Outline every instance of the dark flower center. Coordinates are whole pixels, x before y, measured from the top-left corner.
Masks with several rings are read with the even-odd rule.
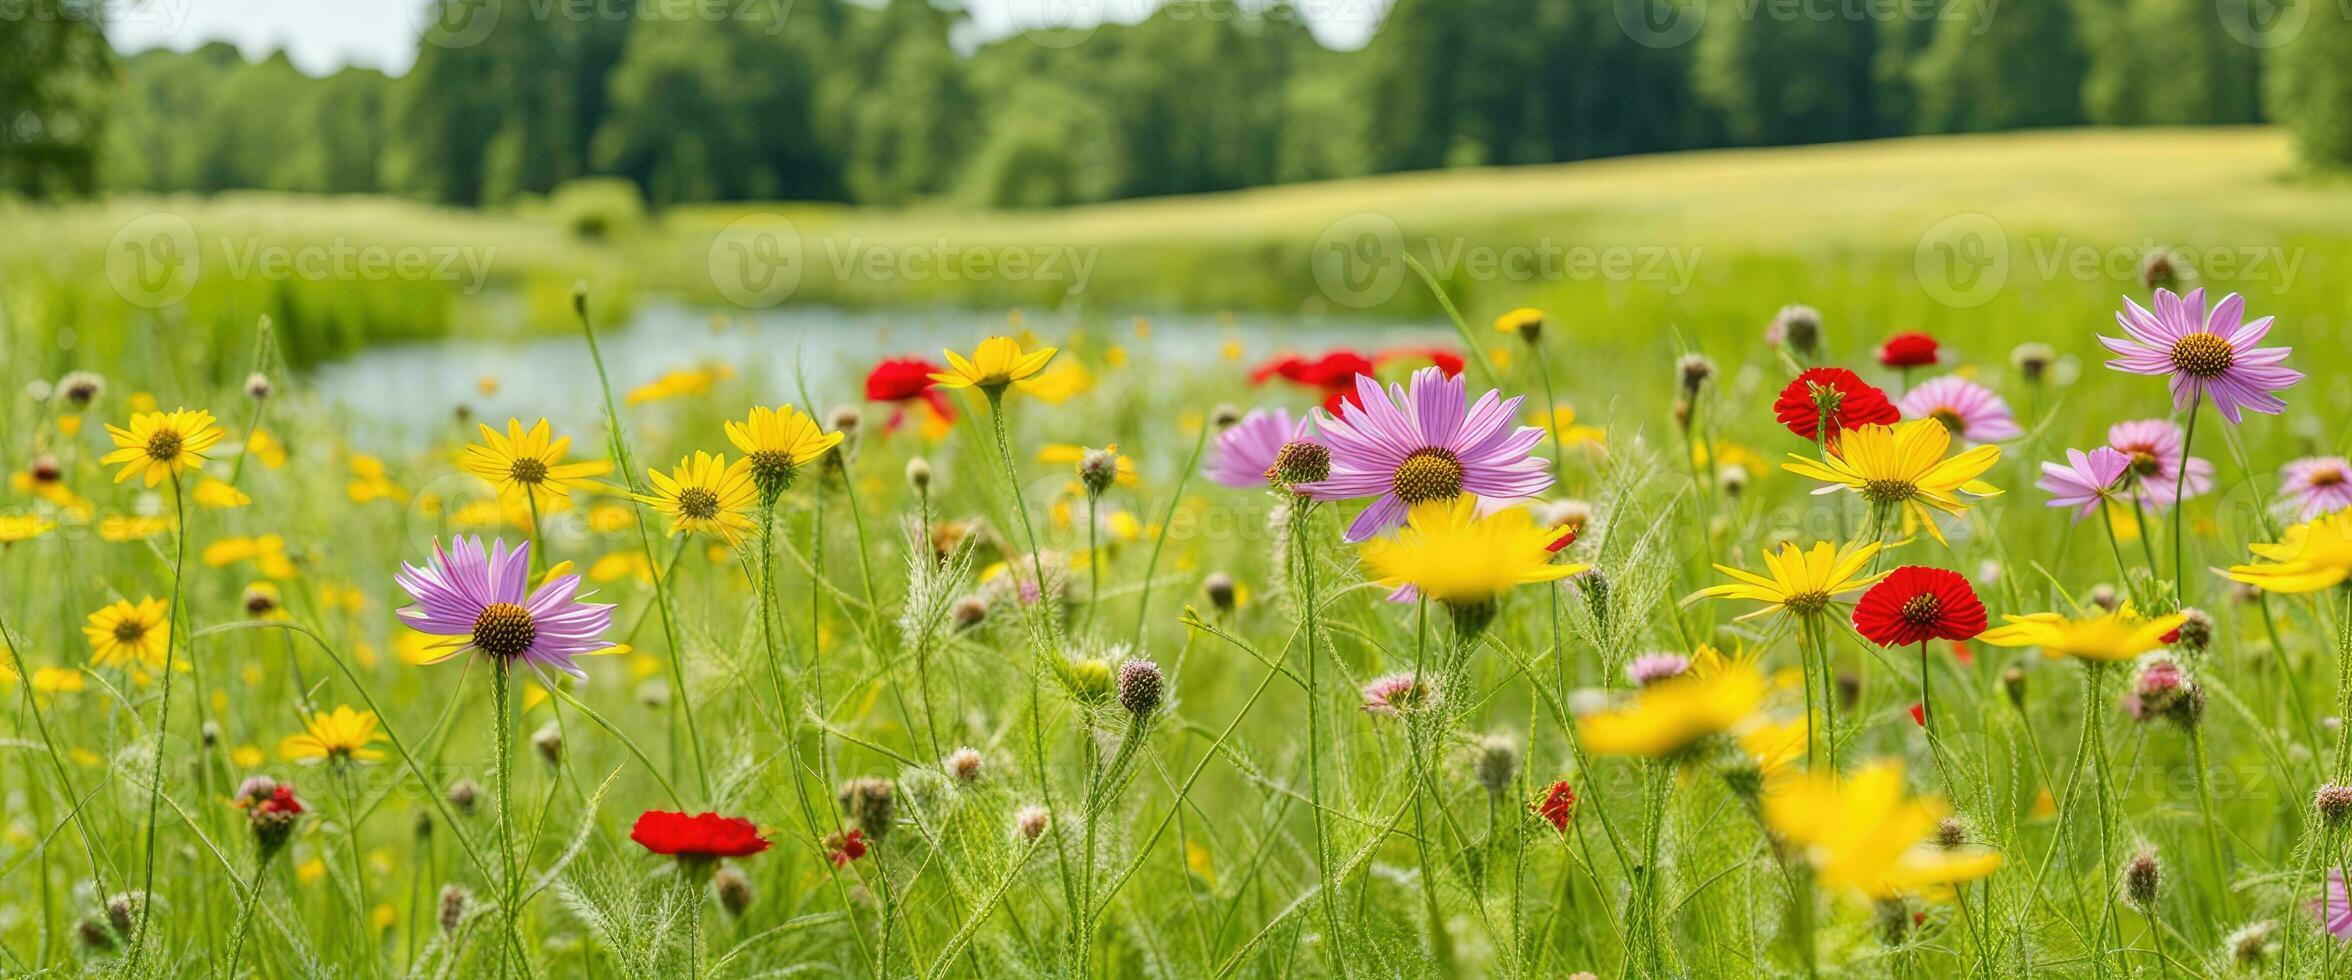
[[[126,644],[135,643],[142,639],[147,630],[146,624],[133,620],[124,620],[116,624],[113,629],[113,635],[118,642]]]
[[[1912,481],[1893,479],[1874,479],[1865,483],[1861,491],[1864,497],[1874,503],[1881,504],[1899,503],[1910,499],[1918,494],[1918,487]]]
[[[1956,434],[1961,432],[1965,426],[1964,420],[1960,413],[1949,407],[1936,408],[1929,416],[1944,425],[1948,431]]]
[[[1448,449],[1433,447],[1418,450],[1407,457],[1397,470],[1393,482],[1394,493],[1408,505],[1450,499],[1462,493],[1465,472],[1455,454]]]
[[[515,458],[510,468],[510,477],[517,482],[528,485],[535,485],[544,481],[548,475],[548,467],[543,460],[531,457]]]
[[[719,510],[719,501],[715,492],[705,487],[691,487],[683,489],[676,500],[680,514],[686,518],[698,520],[708,520],[714,518]]]
[[[2160,474],[2162,470],[2161,459],[2149,450],[2144,448],[2127,448],[2130,455],[2130,470],[2141,476],[2152,476]]]
[[[1266,475],[1271,480],[1284,485],[1321,481],[1329,477],[1331,457],[1327,448],[1314,442],[1297,441],[1284,444],[1278,452],[1275,462]]]
[[[152,460],[168,463],[176,459],[181,453],[183,444],[179,432],[168,430],[160,430],[151,435],[146,448],[146,452]]]
[[[2343,469],[2328,469],[2316,472],[2310,477],[2309,482],[2312,487],[2317,488],[2338,486],[2352,480]]]
[[[1940,614],[1941,601],[1937,595],[1930,593],[1922,593],[1907,600],[1901,608],[1899,615],[1903,621],[1914,626],[1930,626],[1936,622]]]
[[[2197,378],[2212,378],[2226,371],[2234,364],[2236,351],[2226,340],[2211,332],[2201,331],[2184,336],[2176,341],[2168,356],[2176,369]]]
[[[472,644],[484,652],[500,659],[511,659],[529,649],[536,637],[535,625],[529,611],[514,603],[500,602],[487,605],[477,617],[472,634]]]
[[[1789,594],[1783,601],[1783,605],[1791,611],[1803,615],[1815,614],[1828,606],[1831,597],[1825,592],[1817,589]]]

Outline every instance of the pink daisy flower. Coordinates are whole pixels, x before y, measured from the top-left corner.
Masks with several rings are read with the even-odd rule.
[[[1376,678],[1363,686],[1363,710],[1374,714],[1393,717],[1422,708],[1436,698],[1435,680],[1417,677],[1411,673],[1399,673]]]
[[[2274,393],[2298,383],[2305,375],[2281,365],[2293,348],[2256,346],[2273,324],[2271,316],[2244,322],[2245,302],[2235,292],[2221,299],[2208,316],[2202,288],[2180,296],[2161,288],[2155,293],[2153,313],[2126,298],[2126,309],[2115,316],[2127,336],[2118,339],[2101,335],[2099,341],[2120,356],[2107,362],[2110,369],[2150,376],[2170,376],[2175,408],[2189,408],[2202,396],[2210,399],[2223,418],[2239,425],[2243,409],[2271,415],[2282,412],[2286,404]]]
[[[1981,443],[2016,439],[2024,434],[2015,422],[2013,412],[2003,399],[1984,386],[1956,375],[1947,375],[1927,381],[1913,388],[1899,400],[1898,407],[1906,418],[1932,418],[1942,423],[1957,437],[1967,441]]]
[[[2318,917],[2326,931],[2340,939],[2352,939],[2352,895],[2348,895],[2344,873],[2338,869],[2332,869],[2328,872],[2323,896],[2310,902],[2309,906]]]
[[[550,669],[585,681],[587,675],[574,658],[612,645],[602,637],[610,625],[613,605],[578,602],[579,574],[549,577],[535,591],[528,589],[529,543],[509,547],[499,539],[486,551],[479,537],[458,537],[445,550],[437,540],[427,568],[404,564],[394,580],[417,602],[396,612],[407,625],[423,633],[444,637],[442,660],[472,649],[507,663],[518,661],[531,665],[551,687]]]
[[[2108,445],[2130,458],[2130,473],[2135,483],[2134,495],[2143,503],[2160,509],[2173,505],[2176,491],[2191,497],[2205,493],[2213,487],[2213,465],[2205,459],[2185,456],[2185,435],[2180,427],[2166,419],[2147,419],[2117,423],[2109,428]],[[2182,482],[2182,467],[2186,465],[2186,480]]]
[[[2352,506],[2352,461],[2337,457],[2309,457],[2292,461],[2282,469],[2284,504],[2293,509],[2296,521],[2302,522]]]
[[[1348,528],[1345,540],[1357,543],[1403,523],[1413,504],[1449,500],[1464,493],[1501,500],[1531,496],[1553,484],[1549,461],[1528,455],[1545,435],[1539,428],[1511,424],[1523,399],[1488,390],[1473,405],[1466,398],[1466,381],[1433,367],[1414,371],[1409,386],[1389,385],[1385,391],[1377,380],[1359,374],[1355,380],[1359,404],[1342,404],[1339,417],[1323,416],[1317,425],[1333,457],[1329,479],[1293,484],[1291,489],[1320,500],[1377,498]]]
[[[2053,495],[2047,506],[2077,508],[2074,517],[2078,521],[2090,514],[2106,500],[2130,465],[2130,457],[2110,447],[2099,447],[2088,453],[2073,449],[2067,450],[2068,466],[2046,461],[2040,464],[2044,477],[2035,485]]]
[[[1237,488],[1263,488],[1269,484],[1270,475],[1285,444],[1307,438],[1307,418],[1294,421],[1286,408],[1252,409],[1241,420],[1217,435],[1215,445],[1216,455],[1207,468],[1207,476],[1217,484]]]

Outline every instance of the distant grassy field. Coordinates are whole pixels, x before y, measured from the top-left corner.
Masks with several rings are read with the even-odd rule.
[[[2340,294],[2319,288],[2352,260],[2352,198],[2341,185],[2296,173],[2286,135],[2270,129],[2060,131],[1639,157],[1559,166],[1438,172],[1024,213],[737,204],[684,208],[653,216],[540,201],[480,214],[380,198],[324,199],[246,193],[0,210],[13,233],[0,248],[0,311],[17,335],[45,339],[60,324],[112,336],[157,319],[113,280],[142,275],[168,285],[181,240],[200,257],[184,286],[186,323],[226,327],[271,314],[297,363],[335,357],[376,341],[562,328],[570,283],[587,278],[616,316],[636,297],[661,294],[700,303],[1063,309],[1082,313],[1237,310],[1426,317],[1437,310],[1398,259],[1415,255],[1476,315],[1525,302],[1577,311],[1588,340],[1606,349],[1664,333],[1753,332],[1781,302],[1803,301],[1869,329],[1959,323],[2003,342],[2023,315],[2076,304],[2102,311],[2135,277],[2138,255],[2156,245],[2185,249],[2207,284],[2277,297],[2282,314],[2322,316]],[[210,339],[227,346],[248,332],[240,326]]]

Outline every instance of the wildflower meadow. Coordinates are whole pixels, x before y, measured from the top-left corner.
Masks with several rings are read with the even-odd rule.
[[[1574,309],[1445,309],[1423,343],[1300,347],[1271,334],[1176,358],[1145,319],[1013,316],[949,345],[810,354],[787,373],[612,363],[589,282],[575,289],[565,346],[588,357],[532,415],[429,403],[422,439],[376,438],[285,360],[267,318],[248,326],[241,383],[128,357],[9,382],[0,600],[7,649],[0,969],[11,975],[230,976],[2321,976],[2351,969],[2352,468],[2332,431],[2343,410],[2311,376],[2342,362],[2254,299],[2152,272],[2108,308],[1998,348],[1958,330],[1865,332],[1790,301],[1738,301],[1748,328],[1614,370],[1656,382],[1603,385]],[[478,401],[532,364],[478,363]]]

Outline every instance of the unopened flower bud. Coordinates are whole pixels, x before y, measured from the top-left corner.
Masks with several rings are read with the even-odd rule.
[[[1966,845],[1969,839],[1967,827],[1956,818],[1944,817],[1937,825],[1933,838],[1936,845],[1945,850],[1956,850]]]
[[[2014,706],[2022,707],[2026,694],[2026,673],[2021,666],[2011,665],[2003,671],[2001,680],[2006,694]]]
[[[42,453],[34,457],[29,468],[29,473],[34,483],[45,485],[58,483],[62,476],[62,468],[60,462],[53,454]]]
[[[200,727],[200,739],[203,747],[210,748],[217,746],[220,735],[220,728],[216,720],[207,719]]]
[[[1766,331],[1767,342],[1776,345],[1784,345],[1801,355],[1811,355],[1818,347],[1822,331],[1822,323],[1819,312],[1810,306],[1792,304],[1781,308]]]
[[[1243,414],[1240,408],[1229,403],[1219,403],[1212,411],[1210,418],[1210,423],[1215,430],[1220,431],[1230,428],[1243,419]]]
[[[2131,859],[2123,870],[2120,887],[2123,900],[2129,907],[2144,914],[2152,910],[2158,897],[2162,874],[2158,861],[2151,851],[2143,851]]]
[[[1140,719],[1150,716],[1162,705],[1164,694],[1164,677],[1158,665],[1150,660],[1137,659],[1127,661],[1119,671],[1117,687],[1119,703],[1132,715]]]
[[[2057,358],[2057,352],[2050,344],[2039,342],[2025,342],[2014,347],[2011,353],[2011,364],[2027,382],[2037,383],[2044,379]]]
[[[1034,841],[1039,838],[1050,828],[1051,820],[1050,812],[1042,806],[1030,805],[1022,808],[1015,814],[1015,828],[1021,839]]]
[[[1220,571],[1211,573],[1203,579],[1202,587],[1212,606],[1220,612],[1232,612],[1236,605],[1236,583],[1229,574]]]
[[[2251,972],[2258,971],[2268,959],[2279,952],[2279,945],[2276,939],[2277,923],[2273,920],[2258,920],[2236,930],[2225,937],[2224,946],[2234,964]]]
[[[981,774],[984,763],[983,755],[976,749],[968,747],[959,747],[948,756],[944,767],[957,781],[968,784],[975,781]]]
[[[531,738],[531,743],[547,763],[551,765],[561,764],[563,737],[560,727],[552,719],[535,731]]]
[[[1084,450],[1077,466],[1078,474],[1090,497],[1100,495],[1114,480],[1118,474],[1119,454],[1112,448],[1089,448]]]
[[[890,781],[876,777],[857,777],[844,782],[836,794],[842,810],[870,841],[878,843],[887,835],[894,825],[896,802],[894,786]]]
[[[257,371],[249,374],[244,384],[244,392],[250,398],[256,401],[266,400],[272,394],[272,383],[266,374]]]
[[[437,922],[444,935],[454,935],[464,920],[472,896],[461,884],[449,883],[441,890],[438,903]]]
[[[242,603],[248,617],[257,619],[268,618],[279,609],[279,595],[275,587],[266,583],[255,583],[245,590],[242,597]]]
[[[1741,496],[1750,481],[1750,475],[1747,469],[1739,464],[1726,464],[1718,470],[1718,482],[1726,496],[1735,498]]]
[[[2095,605],[2108,612],[2115,612],[2120,606],[2121,598],[2116,588],[2112,584],[2100,583],[2093,586],[2088,596],[2089,600]]]
[[[988,605],[986,600],[976,595],[966,595],[956,600],[950,607],[950,621],[957,630],[969,629],[982,623],[988,615]]]
[[[145,892],[122,892],[109,897],[103,909],[108,922],[119,933],[128,936],[136,924],[146,900]]]
[[[718,869],[713,876],[712,883],[721,905],[730,917],[740,917],[753,901],[753,890],[748,876],[739,866],[725,865]]]
[[[2157,248],[2143,256],[2139,269],[2139,277],[2143,287],[2151,291],[2158,289],[2175,289],[2190,272],[2185,263],[2169,248]]]
[[[106,386],[105,378],[95,373],[86,371],[73,371],[59,379],[53,392],[77,410],[86,408],[102,397]]]
[[[1716,372],[1716,367],[1710,359],[1698,353],[1689,353],[1681,356],[1677,362],[1677,375],[1679,384],[1685,395],[1695,395],[1704,384],[1713,378]]]
[[[446,800],[460,815],[471,816],[477,807],[481,789],[471,778],[461,778],[446,789]]]
[[[862,423],[862,411],[857,405],[842,405],[835,408],[830,415],[830,429],[846,434],[855,434]]]
[[[1497,735],[1487,737],[1480,742],[1474,764],[1474,774],[1478,783],[1491,794],[1498,794],[1508,787],[1516,772],[1519,760],[1518,746],[1508,737]]]
[[[925,458],[919,456],[908,459],[905,469],[905,478],[910,486],[918,495],[927,494],[933,480],[933,469]]]
[[[2323,823],[2330,827],[2342,826],[2347,817],[2352,817],[2352,786],[2330,783],[2322,786],[2315,792],[2314,803]]]
[[[2180,610],[2184,620],[2175,632],[2174,643],[2193,653],[2201,653],[2210,645],[2215,633],[2215,623],[2209,614],[2198,608],[2191,607]]]
[[[1686,656],[1670,653],[1653,653],[1635,657],[1627,664],[1626,671],[1629,680],[1639,688],[1681,676],[1689,670],[1690,662]]]

